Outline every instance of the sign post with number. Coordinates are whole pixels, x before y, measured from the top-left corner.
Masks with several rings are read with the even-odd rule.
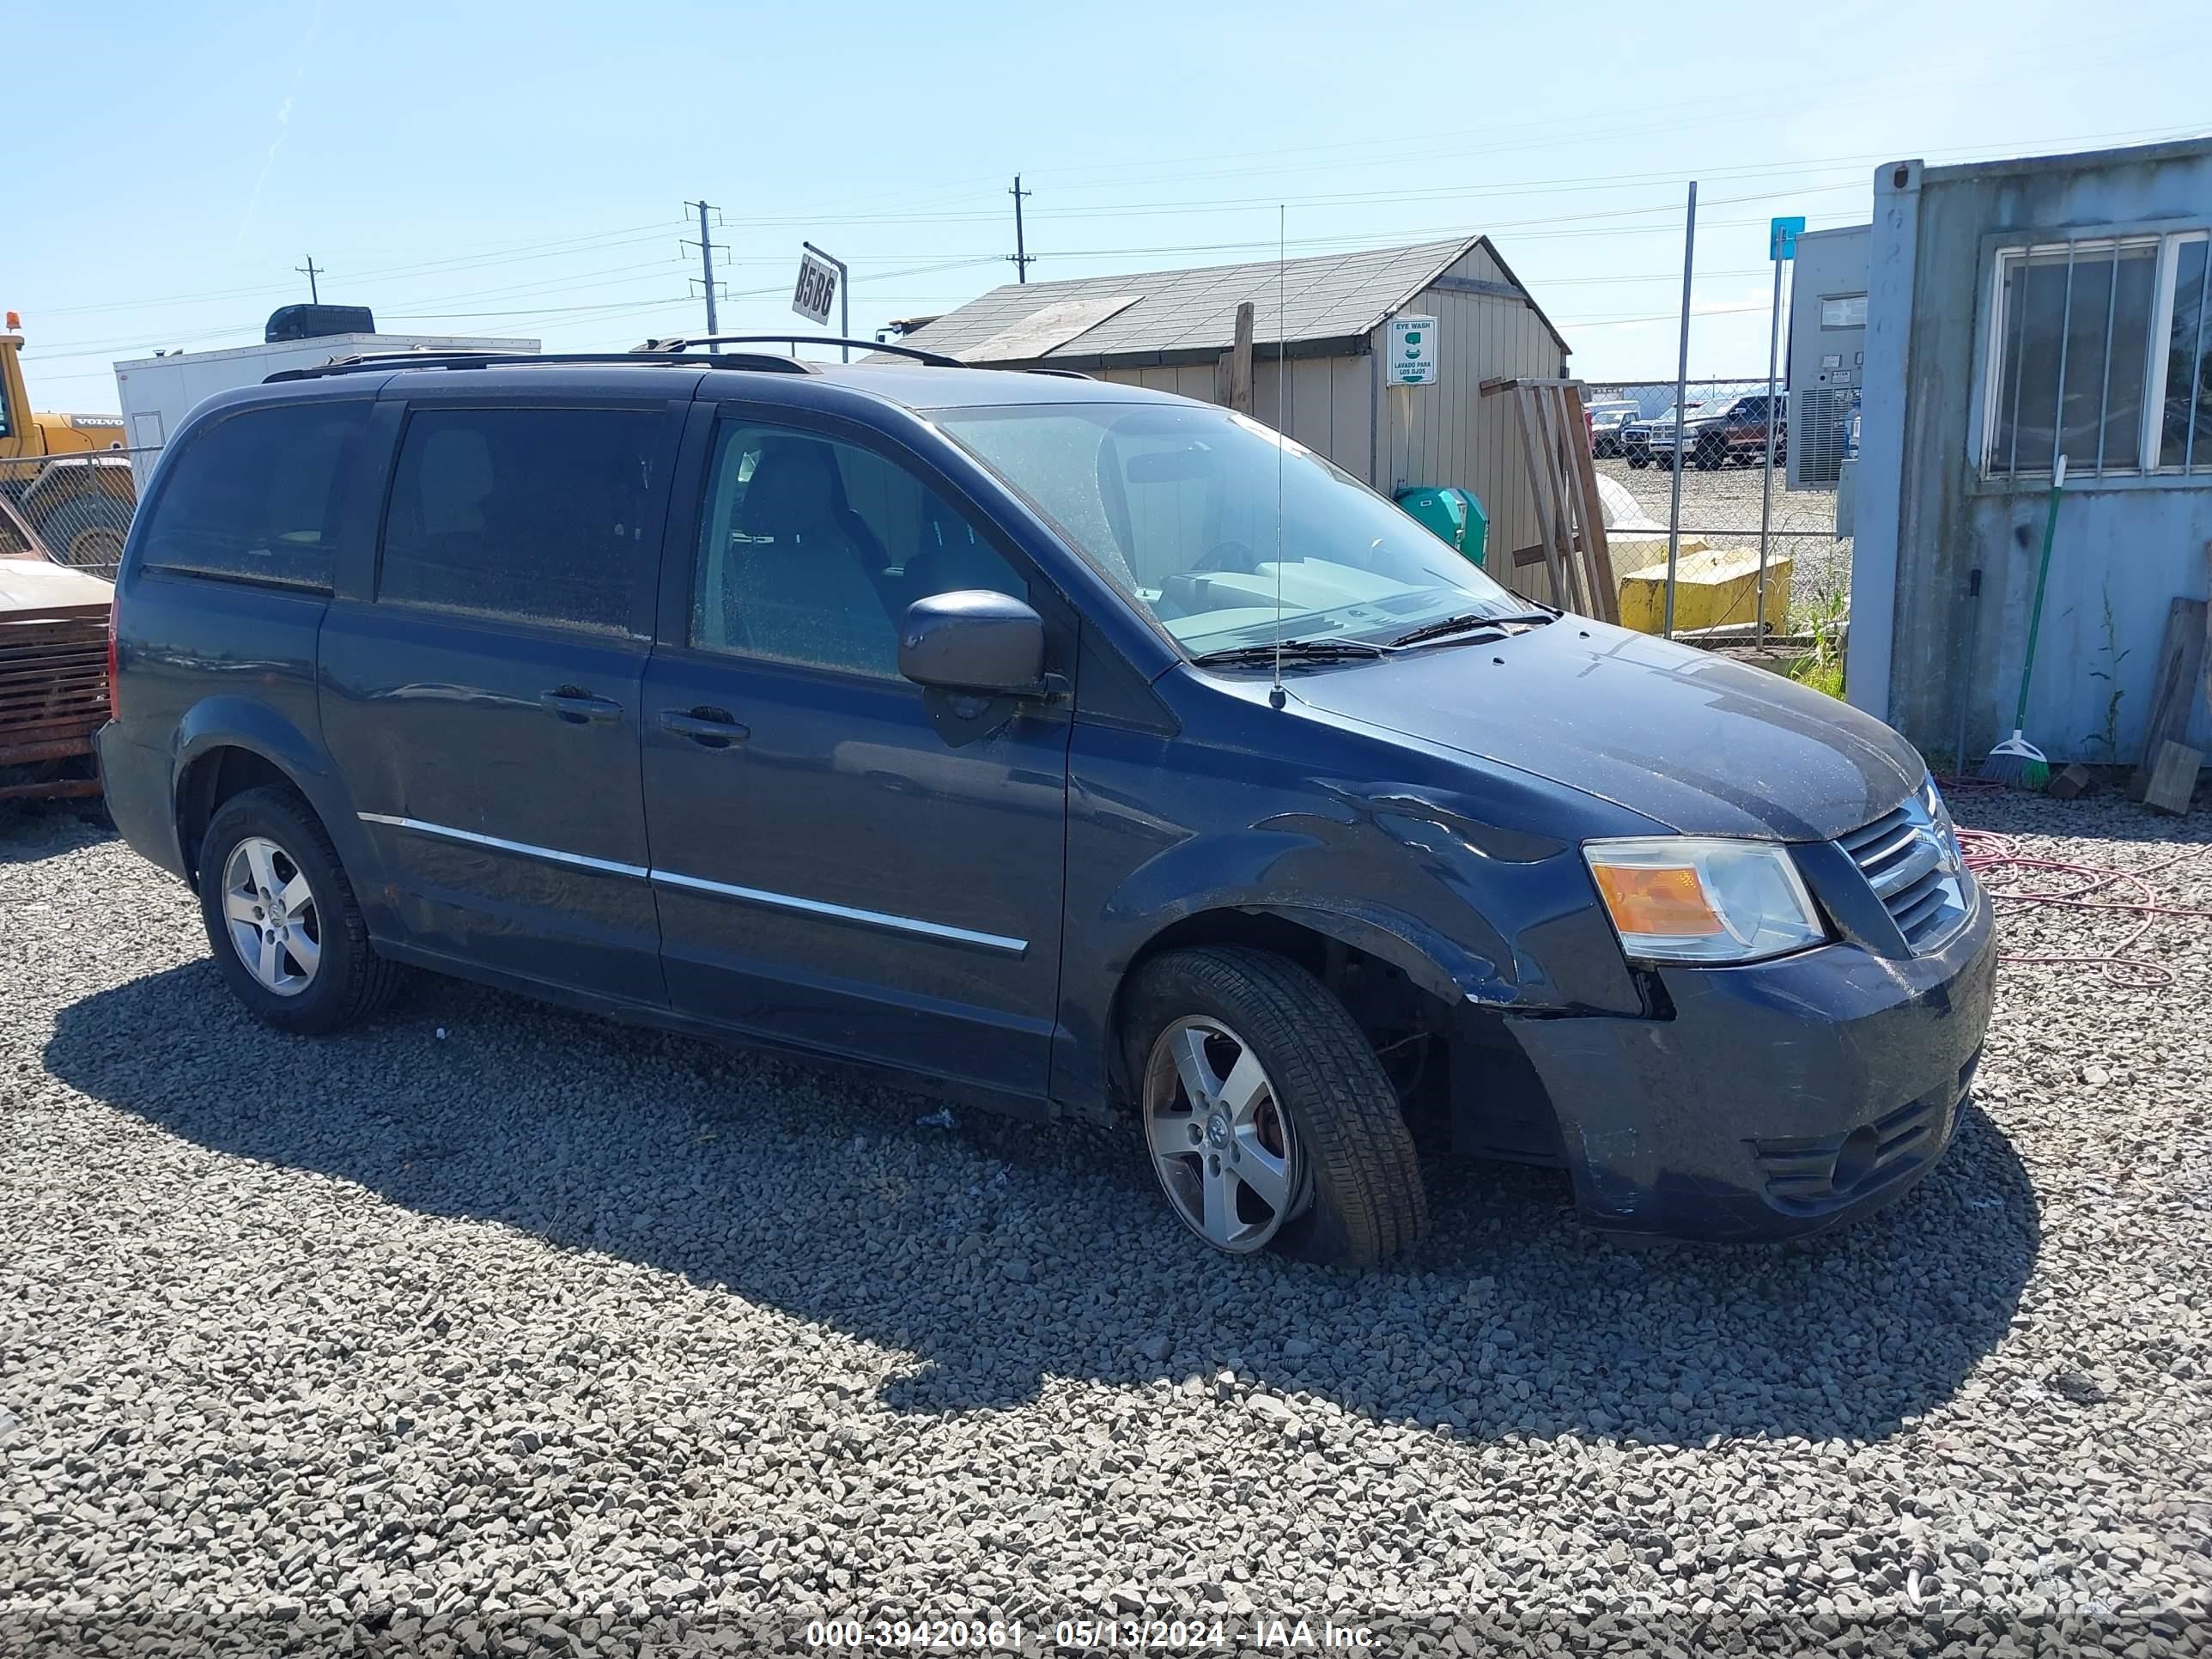
[[[848,301],[846,291],[847,266],[843,263],[808,242],[802,242],[802,261],[792,301],[794,312],[819,325],[827,325],[833,301],[839,308],[839,334],[849,338]],[[841,349],[844,361],[849,362],[849,347]]]
[[[1774,267],[1770,324],[1770,358],[1765,403],[1765,441],[1761,500],[1761,514],[1754,640],[1763,640],[1766,624],[1765,603],[1770,535],[1771,486],[1779,426],[1776,407],[1780,309],[1784,264],[1793,261],[1797,240],[1808,224],[1804,215],[1771,217],[1770,224],[1770,257]]]

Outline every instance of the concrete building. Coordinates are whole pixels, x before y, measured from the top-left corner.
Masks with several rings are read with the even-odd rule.
[[[1511,400],[1480,395],[1485,379],[1560,377],[1566,373],[1567,343],[1484,236],[1411,246],[1200,269],[1006,285],[916,328],[899,342],[971,361],[1066,369],[1217,403],[1230,401],[1222,359],[1232,345],[1236,309],[1245,300],[1255,306],[1253,416],[1283,430],[1387,495],[1407,486],[1456,485],[1474,492],[1489,515],[1490,570],[1540,596],[1547,579],[1540,566],[1516,570],[1508,555],[1540,538]],[[1437,374],[1432,385],[1386,386],[1389,323],[1405,315],[1435,318]]]
[[[2212,507],[2212,141],[2197,141],[1942,168],[1902,161],[1875,173],[1847,678],[1850,701],[1899,726],[1926,751],[1950,752],[1962,709],[1970,761],[2010,731],[2054,461],[2063,453],[2068,465],[2025,732],[2056,760],[2136,763],[2142,754],[2154,672],[2172,599],[2206,594]],[[1978,647],[1968,656],[1970,572],[1982,570]],[[2199,694],[2188,742],[2207,748],[2208,719]]]

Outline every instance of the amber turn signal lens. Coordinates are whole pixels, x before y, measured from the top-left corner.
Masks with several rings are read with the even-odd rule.
[[[1723,926],[1708,902],[1698,871],[1686,866],[1654,866],[1599,865],[1592,872],[1614,925],[1624,934],[1679,937],[1718,934]]]

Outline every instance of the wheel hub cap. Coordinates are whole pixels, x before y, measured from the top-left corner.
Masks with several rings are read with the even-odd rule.
[[[1255,1050],[1233,1030],[1211,1017],[1194,1016],[1172,1022],[1156,1042],[1144,1071],[1143,1103],[1147,1138],[1161,1185],[1183,1223],[1220,1249],[1242,1254],[1264,1247],[1299,1209],[1305,1196],[1303,1157],[1289,1117],[1277,1101],[1271,1078]]]
[[[295,996],[307,989],[319,970],[320,950],[319,914],[313,894],[295,860],[277,842],[253,836],[237,843],[225,860],[222,888],[223,927],[240,962],[260,986],[281,996]]]

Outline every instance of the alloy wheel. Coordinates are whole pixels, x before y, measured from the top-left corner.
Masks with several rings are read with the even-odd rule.
[[[1291,1121],[1264,1065],[1249,1044],[1226,1025],[1208,1017],[1187,1017],[1170,1023],[1153,1044],[1144,1078],[1143,1104],[1147,1140],[1162,1186],[1183,1222],[1224,1252],[1244,1253],[1264,1248],[1296,1212],[1304,1194],[1304,1158]]]
[[[248,836],[235,845],[226,860],[222,884],[222,910],[227,930],[240,961],[260,985],[279,996],[297,996],[310,986],[321,963],[321,927],[319,907],[303,871],[279,843],[264,836]]]

